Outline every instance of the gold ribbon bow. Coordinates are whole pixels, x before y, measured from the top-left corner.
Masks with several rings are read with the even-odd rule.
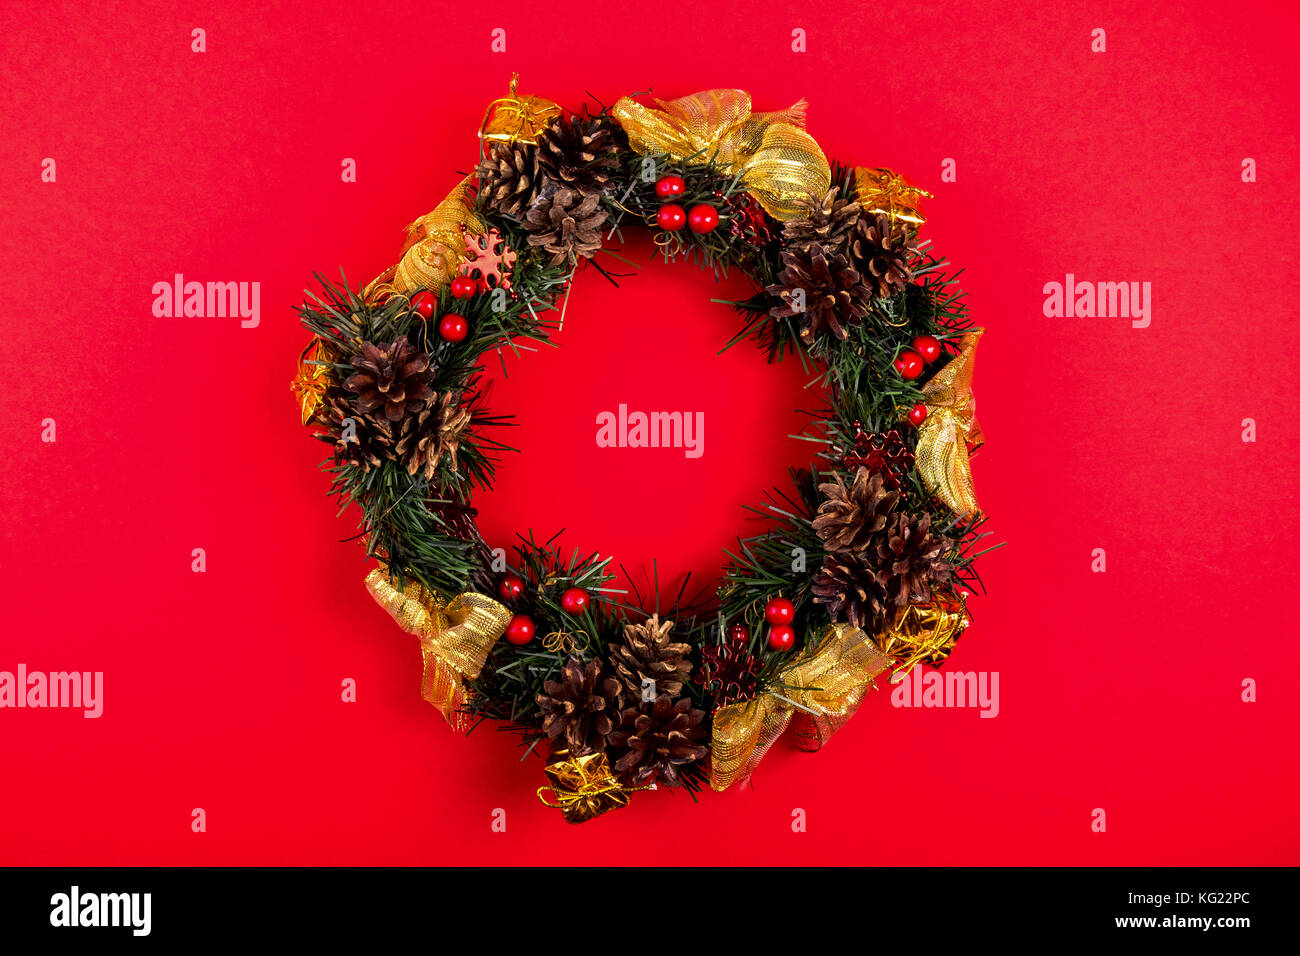
[[[870,213],[887,215],[892,222],[902,221],[917,227],[924,224],[926,219],[917,206],[922,198],[933,198],[933,194],[911,184],[901,176],[888,169],[878,168],[858,167],[854,169],[857,195],[863,211]]]
[[[438,709],[453,728],[461,732],[469,728],[463,709],[468,693],[463,681],[478,677],[493,643],[504,633],[512,613],[495,600],[475,592],[464,592],[446,603],[417,583],[410,582],[400,590],[393,584],[385,568],[376,568],[364,579],[368,591],[404,630],[419,637],[423,656],[421,696]]]
[[[972,391],[975,350],[983,329],[978,329],[963,335],[960,353],[939,371],[922,389],[927,410],[926,417],[919,427],[915,453],[916,467],[925,485],[960,516],[971,515],[978,511],[969,462],[969,453],[983,444],[983,436],[975,416],[975,401]]]
[[[817,143],[804,129],[807,102],[801,100],[785,111],[752,113],[749,93],[733,89],[713,89],[669,101],[656,100],[661,109],[648,108],[625,96],[617,101],[610,112],[627,134],[632,148],[641,153],[666,153],[673,161],[691,164],[713,163],[731,175],[741,178],[746,188],[770,215],[782,221],[804,214],[800,201],[823,196],[830,186],[829,164]]]
[[[475,177],[471,174],[458,183],[435,208],[409,225],[400,261],[374,280],[366,290],[366,295],[408,294],[419,288],[429,289],[436,293],[454,278],[467,248],[466,232],[477,235],[486,232],[488,225],[474,210],[471,187]]]
[[[799,711],[802,726],[800,733],[802,749],[816,750],[849,720],[873,685],[876,677],[890,668],[889,660],[879,651],[865,632],[844,623],[831,626],[814,652],[780,674],[776,683],[782,685],[783,694],[770,689],[755,699],[719,708],[713,715],[711,787],[718,792],[747,779]]]
[[[519,76],[515,72],[510,82],[508,95],[493,101],[486,110],[478,134],[483,141],[535,144],[537,134],[562,114],[561,108],[551,100],[535,95],[520,96],[517,92]]]
[[[611,810],[626,806],[629,801],[627,793],[651,789],[647,786],[637,787],[623,787],[612,773],[607,757],[602,751],[574,758],[564,748],[553,752],[545,772],[552,786],[537,789],[538,799],[546,806],[562,810],[564,818],[569,823],[582,823]],[[554,802],[546,798],[549,791],[554,797]]]

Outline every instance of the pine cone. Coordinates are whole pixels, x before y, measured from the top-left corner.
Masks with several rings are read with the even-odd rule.
[[[820,200],[814,200],[810,197],[802,202],[805,212],[802,217],[786,221],[783,230],[786,248],[796,250],[810,256],[819,251],[844,253],[860,217],[861,207],[859,202],[845,199],[838,185],[833,185]]]
[[[523,225],[529,231],[528,244],[542,247],[552,255],[552,264],[557,265],[581,256],[589,258],[599,250],[601,243],[600,228],[608,215],[600,206],[600,195],[594,194],[584,197],[577,190],[560,188],[547,197],[545,190],[529,209]]]
[[[655,682],[655,692],[657,696],[673,698],[681,694],[683,681],[688,678],[693,666],[687,656],[692,649],[689,643],[672,643],[670,632],[675,623],[671,621],[660,622],[657,614],[638,624],[626,624],[623,629],[623,642],[609,646],[609,657],[629,699],[640,699],[642,680],[648,678]]]
[[[821,483],[819,489],[824,498],[812,523],[813,528],[821,538],[827,551],[859,552],[866,548],[874,537],[884,530],[899,501],[899,492],[888,488],[882,475],[860,466],[856,472],[851,486],[846,486],[842,477],[836,475],[833,481]]]
[[[602,193],[609,184],[611,168],[617,165],[611,119],[601,116],[588,119],[573,117],[556,119],[538,137],[536,152],[539,171],[558,185],[575,190],[585,197]]]
[[[632,786],[641,786],[657,780],[671,786],[680,786],[679,768],[702,759],[708,752],[709,731],[705,724],[707,715],[705,711],[693,708],[688,698],[679,699],[674,703],[669,697],[661,696],[653,701],[623,710],[619,728],[608,737],[615,758],[614,769],[624,776],[624,784]]]
[[[869,289],[864,285],[858,272],[843,254],[818,251],[811,254],[797,250],[784,250],[782,254],[783,267],[776,284],[766,287],[768,292],[782,299],[784,304],[773,309],[772,315],[778,317],[802,316],[805,322],[799,336],[809,345],[819,333],[828,330],[842,340],[848,337],[846,326],[860,322],[867,313],[871,294]],[[803,290],[803,311],[798,308],[797,290]]]
[[[361,468],[365,472],[378,465],[391,454],[391,443],[385,444],[385,439],[372,428],[373,419],[358,414],[353,408],[353,397],[339,386],[329,386],[315,417],[323,429],[315,437],[333,445],[334,462]]]
[[[536,193],[538,178],[536,148],[530,144],[501,142],[493,142],[476,170],[480,187],[480,201],[486,208],[503,216],[517,220],[521,219]]]
[[[457,396],[451,391],[443,393],[440,400],[403,421],[393,446],[395,456],[412,476],[421,471],[426,480],[433,477],[442,458],[446,456],[453,471],[458,470],[458,452],[461,435],[470,423],[472,413],[469,408],[459,406]]]
[[[622,705],[622,685],[606,671],[601,661],[593,660],[584,664],[577,658],[571,658],[563,667],[560,681],[546,681],[543,686],[544,692],[537,695],[536,700],[543,719],[542,730],[552,740],[562,737],[572,755],[577,756],[602,750],[609,734],[614,730]]]
[[[361,354],[352,358],[353,373],[343,383],[344,387],[357,395],[352,406],[363,416],[379,418],[371,413],[380,412],[388,422],[397,422],[413,412],[419,411],[433,395],[431,384],[430,356],[420,352],[404,337],[384,345],[361,342]]]
[[[931,599],[930,584],[950,582],[955,567],[947,559],[957,545],[953,538],[930,533],[931,519],[928,513],[918,518],[904,513],[893,515],[886,534],[877,548],[877,582],[882,586],[889,601],[897,608],[910,603],[928,603]]]
[[[849,246],[850,257],[865,281],[872,288],[875,298],[888,298],[902,290],[913,277],[911,264],[919,253],[915,236],[901,224],[891,222],[890,217],[884,213],[864,214],[858,221]]]
[[[877,633],[885,620],[886,591],[869,562],[874,556],[847,552],[834,552],[826,555],[821,569],[814,575],[811,586],[814,603],[825,605],[833,621],[844,621],[871,634]]]

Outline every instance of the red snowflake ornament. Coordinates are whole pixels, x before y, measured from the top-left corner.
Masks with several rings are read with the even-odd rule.
[[[870,433],[862,430],[860,424],[854,422],[854,445],[843,459],[843,466],[852,469],[865,466],[871,473],[880,473],[887,487],[897,489],[902,484],[902,480],[914,465],[914,455],[896,428],[882,433]]]
[[[459,274],[473,278],[477,284],[479,294],[497,288],[509,290],[511,286],[509,275],[515,264],[516,254],[508,248],[504,239],[494,227],[483,234],[477,235],[466,233],[466,251],[458,270]]]

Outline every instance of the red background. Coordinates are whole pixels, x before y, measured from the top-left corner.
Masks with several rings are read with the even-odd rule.
[[[309,11],[209,4],[7,4],[1,14],[4,358],[0,669],[104,671],[104,717],[54,710],[0,710],[0,861],[20,863],[589,863],[628,860],[681,863],[1300,863],[1295,676],[1295,349],[1281,333],[1295,326],[1296,16],[1281,3],[1074,4],[794,5],[734,1],[691,6],[565,4],[547,19],[534,4],[313,3]],[[746,793],[636,796],[630,808],[575,829],[535,801],[542,765],[490,728],[459,740],[417,695],[419,651],[365,595],[352,515],[337,520],[287,386],[305,336],[290,311],[315,268],[366,280],[394,259],[403,225],[430,207],[475,160],[477,120],[515,70],[523,87],[571,105],[653,87],[663,97],[715,86],[747,87],[762,110],[809,98],[809,127],[830,156],[897,169],[935,192],[927,234],[964,273],[974,315],[987,327],[976,382],[986,446],[974,465],[981,501],[1004,548],[980,564],[989,589],[950,666],[1001,673],[1001,712],[893,709],[882,693],[819,755],[776,748]],[[737,322],[703,272],[658,266],[612,290],[592,271],[579,276],[559,349],[513,361],[494,405],[519,417],[496,491],[480,499],[491,541],[529,527],[636,568],[714,577],[743,514],[808,448],[785,437],[815,403],[796,367],[769,368],[751,348],[714,356]],[[594,413],[626,401],[634,408],[704,411],[706,455],[595,448]],[[262,322],[153,318],[151,285],[179,271],[189,279],[262,282]],[[1154,321],[1044,318],[1042,285],[1069,272],[1081,279],[1152,282]],[[508,53],[490,53],[489,31],[506,28]],[[359,182],[340,182],[341,158],[357,159]],[[193,547],[207,549],[207,574],[190,573]],[[1258,183],[1241,182],[1242,157],[1258,160]],[[1107,30],[1107,53],[1089,52],[1092,28]],[[807,30],[808,53],[790,52],[792,28]],[[39,441],[43,418],[57,419],[57,444]],[[207,53],[189,51],[194,26],[207,29]],[[40,182],[42,158],[57,159],[57,183]],[[358,681],[358,702],[339,701],[344,677]],[[207,810],[207,833],[190,832],[193,807]],[[494,807],[507,809],[507,833],[490,832]],[[794,807],[808,811],[807,833],[790,832]],[[1240,440],[1244,417],[1258,421],[1258,443]],[[943,158],[957,160],[957,182],[939,181]],[[1107,549],[1107,573],[1089,571],[1096,547]],[[1258,703],[1240,701],[1246,677],[1258,681]],[[1089,829],[1096,807],[1107,810],[1107,833]]]

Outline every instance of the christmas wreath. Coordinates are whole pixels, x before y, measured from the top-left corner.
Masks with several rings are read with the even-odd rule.
[[[882,673],[898,678],[919,663],[941,664],[966,626],[981,524],[967,457],[981,443],[970,386],[979,330],[970,323],[957,283],[919,235],[925,193],[888,170],[831,164],[804,128],[805,104],[758,114],[742,90],[712,90],[649,106],[625,96],[609,108],[572,113],[541,97],[520,95],[513,81],[508,95],[489,105],[479,132],[480,162],[435,209],[411,223],[399,261],[363,288],[322,278],[298,311],[311,336],[294,383],[303,419],[328,444],[332,494],[361,510],[360,539],[377,563],[366,588],[423,649],[422,695],[458,730],[498,720],[548,756],[540,799],[577,823],[626,804],[631,791],[661,787],[723,790],[743,783],[786,729],[803,748],[816,749],[849,718]],[[595,257],[631,228],[648,229],[666,260],[691,259],[719,274],[735,268],[754,281],[753,296],[733,303],[742,323],[728,346],[751,340],[774,362],[793,352],[816,377],[826,399],[804,436],[817,443],[816,462],[792,470],[793,486],[752,509],[770,519],[760,533],[739,540],[715,592],[650,614],[612,585],[611,561],[522,534],[510,560],[479,533],[471,493],[491,484],[504,445],[481,387],[484,355],[550,335],[557,307],[579,266],[607,272]]]

